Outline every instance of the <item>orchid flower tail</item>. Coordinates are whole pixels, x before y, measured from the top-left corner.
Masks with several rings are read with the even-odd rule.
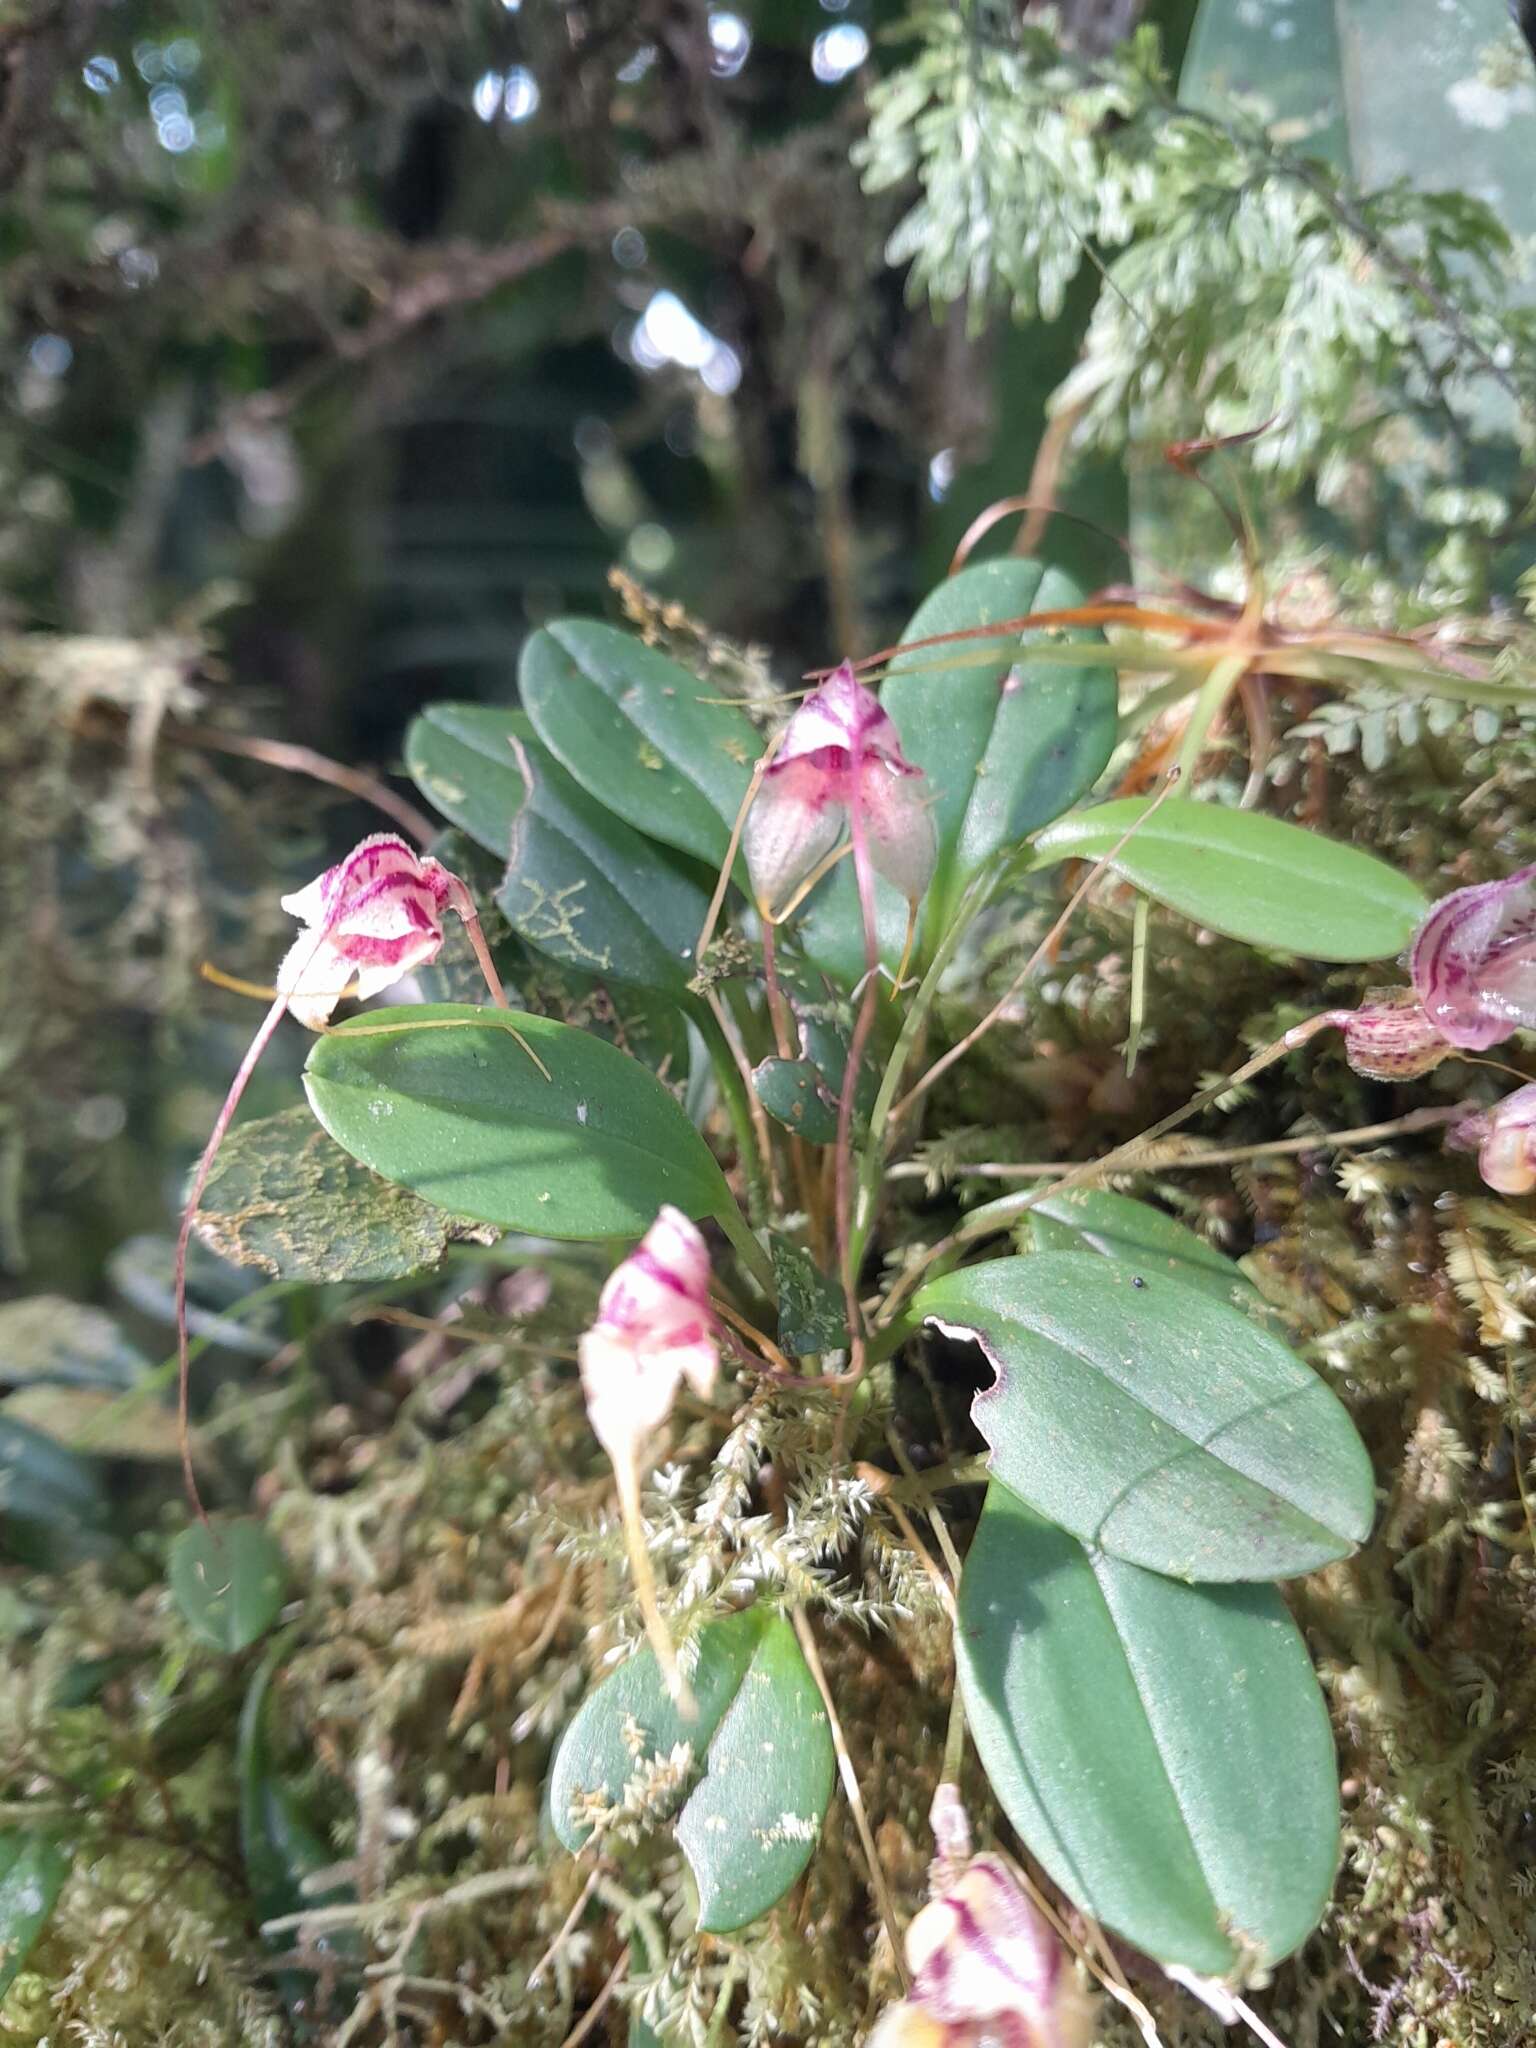
[[[625,1543],[637,1600],[648,1639],[669,1694],[681,1717],[689,1722],[697,1719],[697,1701],[679,1666],[671,1637],[660,1610],[640,1503],[638,1470],[634,1459],[615,1458],[614,1471],[619,1496]]]
[[[189,1412],[190,1382],[186,1272],[192,1231],[199,1206],[219,1150],[250,1079],[289,1005],[289,994],[280,991],[254,1035],[230,1085],[192,1179],[178,1233],[174,1266],[174,1287],[178,1369],[178,1437],[184,1480],[189,1502],[200,1519],[207,1521],[193,1465]]]

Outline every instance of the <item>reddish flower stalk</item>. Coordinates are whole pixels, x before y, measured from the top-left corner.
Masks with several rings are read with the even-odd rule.
[[[192,1178],[177,1237],[174,1282],[179,1378],[179,1435],[186,1491],[197,1514],[204,1515],[192,1460],[188,1420],[190,1365],[186,1309],[186,1268],[194,1220],[214,1162],[252,1074],[286,1011],[313,1030],[323,1030],[344,995],[354,992],[363,1000],[435,959],[444,941],[444,917],[450,909],[464,922],[494,1004],[508,1008],[470,893],[462,881],[431,856],[420,856],[396,834],[378,834],[365,839],[342,861],[300,891],[282,899],[283,906],[308,926],[278,966],[276,997],[238,1067]]]

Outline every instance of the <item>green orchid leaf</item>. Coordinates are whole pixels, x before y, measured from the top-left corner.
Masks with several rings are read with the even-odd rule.
[[[304,1080],[315,1115],[336,1141],[367,1166],[454,1213],[549,1238],[590,1239],[639,1236],[667,1201],[694,1217],[733,1213],[733,1202],[717,1163],[671,1092],[639,1062],[592,1035],[549,1019],[464,1005],[424,1005],[372,1012],[321,1037],[310,1054]],[[520,1034],[548,1070],[548,1080],[513,1032]]]
[[[239,1126],[228,1135],[213,1168],[198,1211],[197,1235],[221,1256],[239,1265],[255,1266],[278,1278],[324,1283],[392,1279],[434,1269],[452,1242],[495,1243],[495,1227],[449,1214],[362,1165],[323,1131],[303,1104]]]
[[[337,1862],[336,1853],[314,1819],[294,1780],[280,1767],[272,1728],[278,1704],[272,1684],[281,1660],[292,1647],[285,1637],[278,1637],[264,1655],[244,1695],[237,1735],[236,1763],[241,1851],[257,1916],[264,1922],[309,1907],[339,1903],[353,1895],[346,1883],[315,1890],[312,1880]],[[323,1937],[318,1946],[338,1957],[356,1957],[359,1947],[356,1931],[344,1928]],[[303,1980],[293,1991],[312,1990],[312,1980]]]
[[[635,1771],[656,1758],[676,1758],[686,1744],[693,1771],[672,1825],[698,1886],[700,1927],[709,1932],[729,1932],[766,1913],[800,1876],[814,1848],[834,1788],[835,1760],[824,1707],[791,1627],[782,1617],[756,1606],[704,1628],[691,1681],[697,1704],[696,1718],[685,1720],[671,1700],[651,1650],[640,1650],[589,1695],[567,1730],[553,1763],[549,1807],[559,1839],[574,1852],[586,1844],[600,1809],[617,1804]]]
[[[992,1449],[988,1468],[997,1481],[1084,1542],[1150,1569],[1191,1581],[1259,1580],[1299,1575],[1349,1554],[1368,1533],[1375,1508],[1370,1460],[1344,1407],[1322,1381],[1259,1323],[1145,1261],[1133,1264],[1087,1252],[1044,1252],[966,1268],[937,1279],[917,1293],[912,1313],[980,1345],[998,1376],[974,1401],[973,1418]]]
[[[753,1069],[753,1089],[765,1109],[778,1123],[815,1146],[827,1146],[835,1143],[838,1121],[838,1103],[825,1089],[819,1069],[810,1058],[790,1060],[770,1056]]]
[[[1166,798],[1149,817],[1146,800],[1117,800],[1059,820],[1036,839],[1037,865],[1112,857],[1113,870],[1144,893],[1205,927],[1255,945],[1326,961],[1370,961],[1401,953],[1429,906],[1418,886],[1375,857],[1279,819],[1188,799]],[[1115,853],[1115,847],[1129,827],[1145,816],[1147,822]]]
[[[809,1252],[776,1235],[771,1239],[770,1248],[778,1302],[778,1337],[782,1349],[795,1356],[815,1356],[846,1348],[848,1341],[845,1305],[839,1288],[816,1264]]]
[[[503,862],[507,858],[513,821],[524,800],[526,787],[511,741],[517,727],[517,713],[498,707],[458,703],[430,705],[408,728],[404,750],[406,767],[421,791],[446,818]]]
[[[495,900],[515,932],[527,944],[564,967],[593,978],[665,992],[675,1001],[685,999],[695,968],[695,947],[709,908],[708,890],[675,857],[625,824],[567,774],[519,716],[509,720],[528,779],[510,829],[508,870]]]
[[[96,1390],[124,1391],[149,1369],[147,1360],[127,1338],[116,1321],[101,1310],[52,1294],[28,1296],[0,1306],[0,1387],[46,1384]]]
[[[1127,1264],[1142,1273],[1163,1273],[1238,1309],[1262,1310],[1262,1298],[1238,1266],[1191,1230],[1151,1205],[1103,1188],[1076,1187],[1038,1199],[1020,1220],[1036,1251],[1091,1250]],[[970,1223],[985,1214],[985,1208],[971,1213]]]
[[[494,900],[520,940],[551,959],[588,977],[683,995],[695,970],[693,951],[710,901],[706,883],[574,780],[538,738],[526,714],[496,707],[449,704],[433,706],[412,724],[406,743],[407,761],[419,787],[455,824],[509,863]]]
[[[1079,666],[1046,664],[1013,671],[1018,648],[1071,637],[1102,649],[1102,635],[1090,629],[1032,629],[997,641],[977,640],[896,655],[889,664],[880,699],[896,723],[908,758],[925,771],[939,837],[939,862],[925,912],[926,931],[941,934],[965,882],[990,856],[1061,815],[1089,790],[1109,760],[1117,735],[1117,687],[1114,671],[1101,660]],[[902,634],[903,644],[1041,611],[1069,609],[1083,603],[1083,592],[1061,571],[1033,560],[1001,559],[970,566],[938,586],[921,605]]]
[[[4,1999],[25,1964],[31,1950],[46,1927],[70,1873],[74,1856],[53,1837],[16,1828],[0,1831],[0,2002]]]
[[[1263,1585],[1188,1586],[1084,1547],[1065,1531],[1037,1518],[1002,1486],[993,1485],[963,1571],[955,1645],[968,1723],[992,1789],[1029,1850],[1078,1905],[1157,1961],[1241,1982],[1299,1948],[1319,1921],[1331,1889],[1338,1857],[1338,1788],[1328,1716],[1303,1642],[1276,1589]]]
[[[170,1549],[167,1574],[172,1597],[193,1634],[209,1648],[233,1655],[255,1643],[275,1622],[286,1597],[287,1575],[282,1549],[261,1523],[245,1519],[221,1524],[194,1522],[178,1534]]]
[[[525,645],[519,667],[520,697],[542,743],[589,795],[637,830],[719,869],[763,742],[743,710],[721,699],[720,690],[632,635],[600,622],[572,619],[554,622],[533,635]]]
[[[0,1410],[0,1556],[44,1569],[61,1569],[107,1554],[113,1547],[108,1499],[96,1465],[33,1426]]]

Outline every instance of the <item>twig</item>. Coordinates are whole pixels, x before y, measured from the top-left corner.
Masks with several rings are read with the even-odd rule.
[[[902,1946],[900,1928],[868,1819],[853,1763],[815,1639],[802,1609],[796,1607],[790,1610],[794,1629],[826,1711],[841,1778],[870,1875],[871,1884],[892,1951],[893,1963],[904,1995],[910,1987]]]
[[[626,1945],[593,2003],[561,2044],[561,2048],[578,2048],[596,2024],[622,1983],[629,1961],[629,1949]]]
[[[1319,1132],[1246,1146],[1197,1150],[1193,1140],[1189,1152],[1177,1157],[1163,1151],[1155,1161],[1157,1170],[1197,1169],[1275,1156],[1303,1154],[1310,1151],[1333,1149],[1447,1125],[1466,1115],[1465,1103],[1448,1106],[1425,1107],[1380,1123],[1332,1132]],[[1046,1178],[1082,1169],[1082,1161],[1025,1163],[980,1163],[953,1167],[952,1178],[1000,1180]],[[918,1160],[900,1163],[887,1170],[890,1178],[926,1178],[933,1169]]]
[[[206,726],[181,724],[164,726],[162,736],[179,744],[241,756],[335,786],[382,811],[423,847],[435,837],[439,828],[421,811],[374,776],[338,763],[306,746],[258,737],[228,733]]]

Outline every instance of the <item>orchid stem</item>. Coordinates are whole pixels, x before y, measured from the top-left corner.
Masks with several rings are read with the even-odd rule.
[[[728,1036],[723,1011],[718,995],[712,992],[702,1010],[689,1009],[709,1051],[724,1107],[735,1137],[746,1188],[748,1210],[754,1222],[767,1217],[769,1206],[766,1149],[768,1140],[766,1117],[750,1091],[750,1068]]]

